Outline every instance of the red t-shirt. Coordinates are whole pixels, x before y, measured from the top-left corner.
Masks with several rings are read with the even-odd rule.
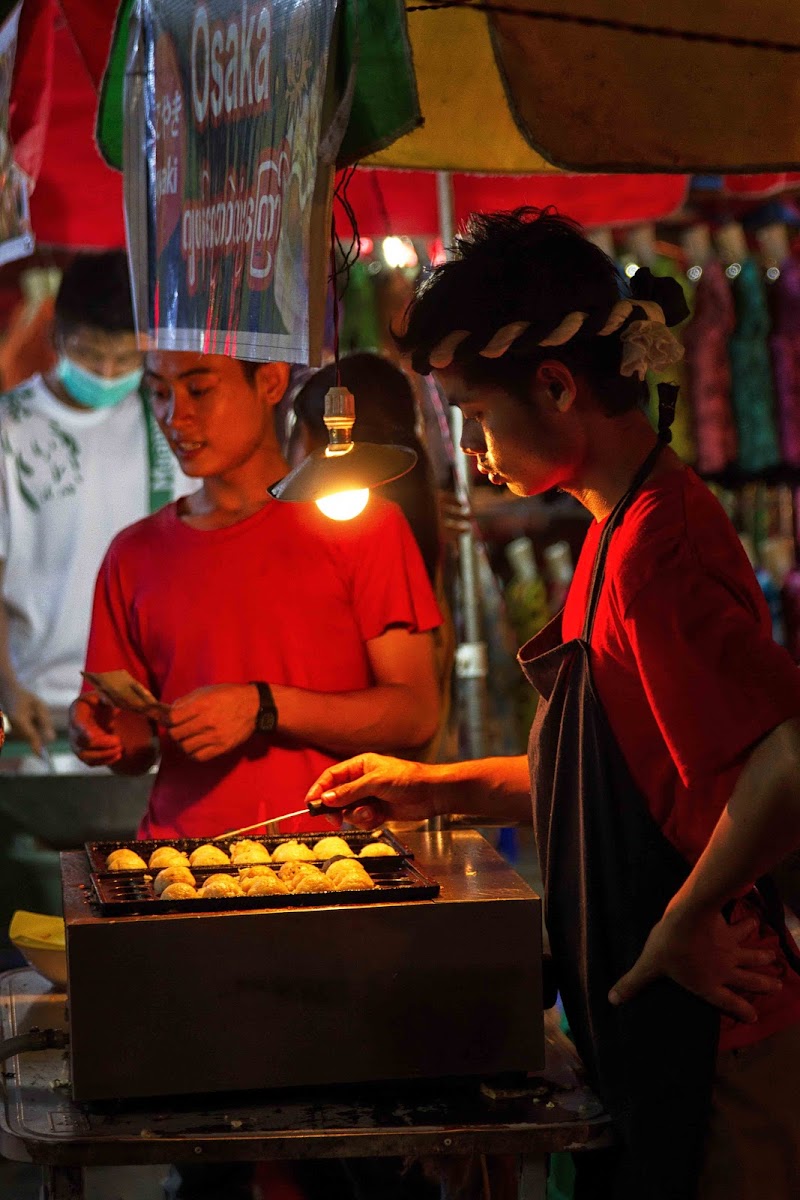
[[[328,520],[314,505],[271,502],[253,516],[224,529],[203,532],[186,525],[174,504],[122,531],[112,542],[97,579],[86,670],[99,671],[125,668],[167,704],[204,685],[262,680],[320,692],[344,692],[369,688],[373,681],[366,644],[394,626],[424,633],[442,622],[417,545],[399,507],[374,497],[358,519],[341,523]],[[191,760],[166,736],[161,737],[161,763],[140,835],[144,837],[208,836],[302,807],[307,788],[336,758],[322,749],[253,737],[241,747],[203,764]],[[281,830],[309,827],[308,818],[282,825]]]
[[[612,539],[591,642],[591,662],[597,690],[629,770],[652,814],[666,836],[692,865],[703,851],[754,745],[783,721],[800,715],[800,672],[786,651],[773,641],[769,613],[753,571],[732,525],[710,490],[689,468],[667,472],[644,485]],[[784,982],[782,992],[754,1000],[760,1019],[754,1027],[723,1018],[722,1047],[729,1048],[753,1042],[800,1020],[800,977],[783,962]],[[586,538],[563,613],[563,639],[581,637],[592,568],[605,522],[594,522]],[[777,948],[777,938],[762,921],[759,940]]]

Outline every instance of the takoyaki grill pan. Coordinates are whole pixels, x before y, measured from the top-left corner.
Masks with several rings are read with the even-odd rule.
[[[82,850],[61,855],[68,967],[71,1079],[75,1100],[96,1101],[453,1076],[491,1076],[535,1070],[543,1064],[543,1014],[541,984],[541,905],[538,897],[478,833],[460,830],[406,835],[414,857],[361,860],[370,872],[390,874],[379,887],[345,897],[343,893],[313,894],[313,903],[297,905],[292,894],[273,907],[271,897],[238,897],[198,909],[191,901],[171,912],[154,900],[134,901],[135,911],[104,913],[98,902],[92,866],[118,845],[95,842],[92,856]],[[435,899],[412,899],[417,876],[436,883]]]
[[[408,845],[402,843],[388,830],[381,830],[379,834],[352,830],[300,832],[288,834],[253,837],[249,835],[214,841],[213,844],[230,853],[230,848],[234,843],[248,840],[264,845],[271,854],[277,846],[291,840],[302,842],[311,847],[325,837],[334,836],[344,839],[357,856],[367,843],[383,842],[393,849],[397,856],[405,860],[413,859],[414,853]],[[107,858],[115,850],[126,848],[134,850],[146,861],[155,849],[164,846],[172,846],[188,855],[199,846],[209,844],[209,838],[174,838],[176,839],[93,841],[84,843],[92,872],[101,874],[107,871]],[[314,860],[319,865],[320,860]]]
[[[128,847],[134,849],[146,861],[155,850],[163,846],[171,846],[188,854],[205,843],[202,839],[145,840],[133,842],[95,842],[86,844],[95,895],[101,914],[118,916],[175,912],[199,912],[322,906],[434,899],[439,894],[439,885],[419,871],[411,861],[413,853],[386,830],[377,839],[373,834],[347,830],[336,835],[346,841],[356,856],[365,844],[379,840],[389,845],[395,852],[395,856],[358,859],[377,886],[371,890],[333,891],[317,893],[299,892],[286,895],[223,897],[165,901],[155,895],[151,884],[157,870],[107,871],[107,859],[113,850]],[[320,837],[295,834],[251,839],[261,843],[271,852],[281,843],[291,840],[304,841],[311,847]],[[199,886],[211,875],[227,874],[236,880],[238,873],[237,866],[191,867]],[[216,842],[217,846],[229,853],[230,847],[227,842]],[[327,864],[324,860],[314,860],[321,868]]]
[[[252,909],[322,906],[434,899],[439,894],[439,884],[425,876],[410,862],[400,859],[359,860],[376,884],[373,890],[336,891],[208,898],[166,901],[155,895],[152,884],[153,871],[92,873],[92,882],[102,915],[125,915],[188,912],[226,911]],[[236,867],[217,866],[209,868],[191,868],[199,887],[210,875],[227,874],[236,880],[238,872]]]

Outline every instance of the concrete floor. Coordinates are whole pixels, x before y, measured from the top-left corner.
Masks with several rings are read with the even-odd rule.
[[[162,1200],[163,1194],[160,1184],[167,1171],[166,1167],[142,1167],[90,1168],[85,1173],[85,1200]],[[0,1200],[40,1200],[40,1171],[36,1167],[0,1160]]]
[[[167,1166],[144,1167],[91,1168],[85,1172],[85,1200],[163,1200],[161,1181],[167,1173]],[[0,1200],[40,1200],[40,1173],[38,1168],[25,1164],[10,1163],[0,1158]],[[505,835],[500,846],[513,866],[537,892],[542,891],[531,830],[512,830],[513,836]],[[492,844],[498,845],[500,830],[482,830]]]

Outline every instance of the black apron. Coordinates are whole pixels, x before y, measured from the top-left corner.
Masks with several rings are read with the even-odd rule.
[[[519,652],[520,665],[540,696],[529,747],[535,831],[544,885],[545,915],[560,993],[571,1031],[592,1083],[613,1119],[619,1143],[613,1152],[598,1157],[577,1155],[578,1195],[619,1200],[691,1200],[696,1191],[710,1106],[719,1031],[719,1012],[666,978],[648,986],[640,995],[616,1009],[606,998],[612,985],[635,963],[651,930],[689,874],[689,865],[660,832],[630,774],[593,685],[589,648],[610,540],[662,449],[660,442],[642,465],[629,490],[610,515],[596,555],[582,638],[562,643],[560,614]]]

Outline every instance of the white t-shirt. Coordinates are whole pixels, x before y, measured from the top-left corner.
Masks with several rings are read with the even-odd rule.
[[[3,598],[8,615],[11,659],[21,684],[39,696],[59,717],[79,692],[91,614],[95,578],[109,544],[118,531],[142,518],[150,511],[150,455],[148,449],[148,425],[139,393],[132,393],[115,407],[86,411],[68,408],[54,396],[40,375],[0,398],[0,560],[5,562]],[[193,488],[175,465],[172,471],[163,444],[158,457],[159,483],[164,489],[165,460],[169,499]]]

